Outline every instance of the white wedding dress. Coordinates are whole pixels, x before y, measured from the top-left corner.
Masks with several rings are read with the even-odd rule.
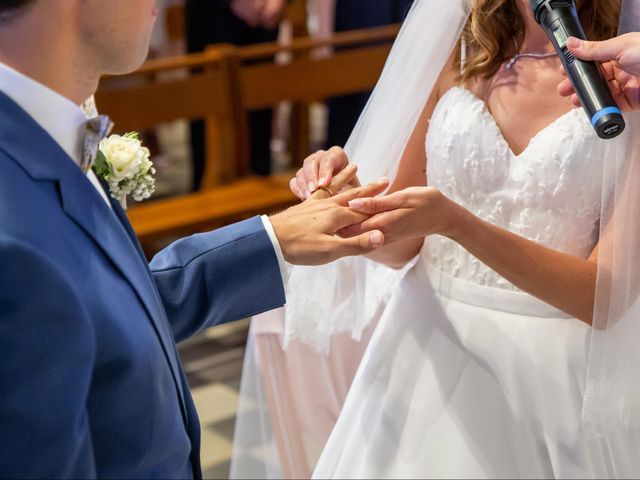
[[[394,291],[367,350],[339,418],[314,472],[316,478],[560,478],[579,478],[605,476],[605,465],[596,442],[587,438],[580,427],[590,327],[513,286],[451,240],[435,235],[426,240],[418,261]],[[465,88],[455,87],[442,96],[432,116],[426,144],[429,183],[479,217],[556,250],[587,258],[597,242],[602,199],[602,177],[606,148],[618,141],[617,151],[623,155],[625,136],[605,142],[597,138],[582,109],[571,110],[538,133],[520,155],[514,155],[484,103]]]

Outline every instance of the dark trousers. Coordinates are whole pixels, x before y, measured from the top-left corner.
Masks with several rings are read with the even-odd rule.
[[[208,45],[222,43],[228,43],[239,46],[270,42],[277,40],[277,29],[271,30],[250,27],[232,13],[229,7],[229,2],[224,0],[185,0],[185,14],[187,45],[188,52],[201,52]],[[250,167],[253,172],[262,175],[268,175],[271,171],[271,155],[270,150],[272,115],[272,109],[265,109],[249,113],[250,152]],[[204,140],[204,125],[202,121],[191,122],[191,144],[193,167],[193,190],[199,189],[204,171],[206,154]]]
[[[335,30],[337,32],[381,26],[401,22],[406,16],[414,0],[336,0],[336,7]],[[329,112],[328,131],[326,147],[330,147],[335,145],[344,146],[369,98],[371,92],[364,92],[359,94],[355,94],[333,98],[328,101]]]

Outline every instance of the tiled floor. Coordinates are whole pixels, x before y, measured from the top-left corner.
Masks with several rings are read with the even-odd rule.
[[[247,320],[212,328],[195,338],[181,344],[179,349],[195,403],[199,413],[202,435],[201,457],[203,473],[206,479],[217,479],[228,478],[234,427],[245,342],[249,324]]]

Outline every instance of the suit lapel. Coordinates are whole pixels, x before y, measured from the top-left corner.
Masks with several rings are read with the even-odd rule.
[[[135,233],[126,214],[120,205],[120,203],[111,196],[107,182],[101,178],[98,179],[106,195],[110,202],[113,211],[120,222],[120,223],[126,232],[148,271],[148,262]]]
[[[160,294],[149,267],[148,261],[126,214],[119,202],[111,196],[107,184],[103,179],[99,179],[109,198],[113,211],[118,219],[121,226],[128,236],[141,261],[142,266],[147,273],[147,277],[150,281],[151,287],[155,293],[155,298],[160,299]],[[169,351],[173,352],[173,355],[169,355],[169,361],[174,361],[173,365],[174,371],[181,370],[176,360],[179,356],[173,337],[165,338],[165,344]],[[159,312],[165,323],[166,328],[161,330],[161,332],[170,332],[171,328],[163,306],[161,303]],[[177,385],[181,395],[182,400],[185,401],[184,392],[182,388],[182,383],[179,378],[176,378]],[[185,413],[185,421],[189,425],[189,416]]]
[[[132,287],[145,308],[168,361],[180,400],[181,409],[186,422],[186,411],[174,341],[171,335],[163,306],[143,255],[125,216],[117,202],[113,202],[114,212],[110,210],[89,180],[51,137],[32,119],[10,99],[0,91],[0,149],[4,150],[36,180],[50,180],[59,182],[63,210],[93,241],[110,260]]]

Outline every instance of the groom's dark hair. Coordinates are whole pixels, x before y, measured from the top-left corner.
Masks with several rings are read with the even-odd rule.
[[[8,23],[19,15],[28,6],[37,0],[0,0],[0,25]]]

